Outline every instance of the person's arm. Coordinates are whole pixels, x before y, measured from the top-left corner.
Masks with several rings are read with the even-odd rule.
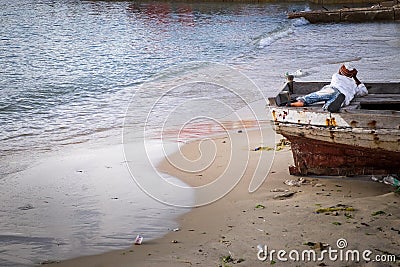
[[[358,76],[354,75],[353,78],[357,86],[361,84],[361,83],[357,77]]]
[[[354,80],[357,86],[360,84],[361,84],[361,83],[357,77],[358,72],[355,68],[354,71],[353,69],[354,73],[352,77]]]
[[[360,81],[357,77],[357,70],[353,76],[353,78],[357,86],[356,89],[356,94],[354,95],[359,96],[364,96],[368,94],[368,91],[365,85],[362,83]]]

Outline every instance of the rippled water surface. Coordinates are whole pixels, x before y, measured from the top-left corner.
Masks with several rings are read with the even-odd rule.
[[[0,58],[1,67],[0,84],[0,126],[2,130],[0,153],[35,147],[45,149],[49,143],[57,145],[81,142],[91,139],[93,134],[120,127],[128,101],[139,85],[162,70],[192,61],[210,61],[238,65],[245,64],[254,76],[264,75],[261,82],[276,80],[282,73],[302,68],[329,80],[330,72],[325,68],[336,69],[335,62],[352,61],[359,64],[360,76],[369,71],[373,79],[398,79],[398,65],[395,59],[399,49],[399,23],[388,23],[321,25],[312,25],[299,21],[288,21],[284,14],[289,10],[307,8],[300,5],[252,4],[210,4],[113,2],[93,1],[12,1],[2,0]],[[260,83],[261,89],[267,92],[272,90]]]
[[[147,90],[131,103],[139,117],[149,113],[145,101],[159,96],[160,88],[145,86],[146,81],[183,75],[193,70],[206,69],[209,62],[224,64],[235,70],[224,74],[222,78],[234,80],[237,70],[247,76],[261,90],[254,96],[244,83],[236,93],[246,99],[259,100],[276,92],[283,83],[283,73],[303,69],[304,76],[298,80],[328,80],[342,62],[350,62],[357,67],[361,81],[399,81],[400,24],[395,22],[348,24],[350,23],[312,25],[303,20],[286,20],[286,11],[316,8],[305,4],[178,3],[122,1],[20,1],[0,0],[0,169],[1,203],[0,242],[5,250],[0,256],[0,265],[30,265],[55,255],[59,259],[100,252],[130,244],[134,230],[148,231],[153,238],[165,232],[167,228],[160,218],[170,213],[177,214],[181,211],[147,202],[147,196],[133,197],[132,191],[140,193],[131,180],[118,179],[109,187],[110,177],[130,177],[121,168],[124,159],[107,160],[77,145],[93,144],[101,146],[120,143],[125,113],[135,92]],[[170,110],[171,104],[195,97],[207,97],[227,102],[233,110],[243,107],[243,102],[235,100],[231,93],[214,86],[188,87],[178,93],[168,95],[168,101],[154,109],[151,114],[157,123]],[[103,162],[102,166],[77,164],[75,155],[82,155],[82,160]],[[73,169],[71,174],[45,179],[58,168],[66,168],[64,174]],[[226,111],[209,105],[217,117],[227,116]],[[115,153],[102,148],[100,154]],[[110,200],[124,202],[110,204]]]
[[[258,48],[258,40],[263,32],[258,29],[275,27],[276,22],[284,16],[280,13],[272,19],[263,15],[280,7],[241,5],[198,5],[158,3],[140,4],[133,2],[48,1],[4,1],[1,17],[1,71],[0,124],[3,129],[1,151],[24,149],[28,146],[41,148],[50,141],[55,145],[86,141],[92,134],[120,127],[128,101],[138,85],[161,70],[191,61],[208,61],[225,62],[236,57],[246,57]]]

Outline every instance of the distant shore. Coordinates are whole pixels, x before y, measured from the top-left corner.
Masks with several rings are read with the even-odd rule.
[[[258,254],[258,246],[277,251],[313,251],[323,259],[315,264],[321,266],[397,266],[398,262],[380,263],[361,259],[359,264],[353,261],[345,262],[322,257],[321,251],[329,248],[338,250],[339,241],[347,244],[345,249],[362,251],[371,250],[370,258],[382,255],[394,255],[399,258],[400,244],[400,229],[397,229],[400,221],[400,197],[391,186],[363,179],[353,178],[331,178],[327,179],[303,177],[303,179],[288,174],[288,167],[292,162],[290,147],[285,147],[276,153],[272,166],[267,178],[259,189],[253,193],[248,193],[248,186],[261,155],[274,152],[269,150],[254,150],[260,143],[260,133],[265,138],[271,138],[270,130],[250,131],[248,144],[244,132],[235,133],[230,136],[221,136],[205,141],[214,143],[217,151],[215,163],[205,170],[203,175],[187,173],[177,169],[167,161],[162,162],[159,167],[161,171],[178,177],[188,184],[194,186],[206,185],[218,177],[224,167],[223,162],[229,164],[231,152],[250,153],[248,164],[241,180],[232,191],[222,198],[210,204],[192,210],[179,218],[179,228],[156,240],[144,241],[142,245],[133,245],[127,249],[64,261],[53,266],[263,266],[280,262],[273,253],[271,258],[263,258],[263,254]],[[197,159],[201,141],[187,144],[180,150],[186,158]],[[304,262],[289,260],[283,266],[298,266]],[[298,186],[291,186],[283,183],[287,180],[298,182]],[[243,141],[229,149],[232,139]],[[182,154],[176,152],[171,159],[180,158]],[[240,166],[239,162],[233,162],[233,166]]]

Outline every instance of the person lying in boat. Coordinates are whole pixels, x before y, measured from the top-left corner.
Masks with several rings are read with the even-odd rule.
[[[364,96],[368,94],[366,86],[358,80],[357,75],[358,71],[354,68],[352,68],[343,64],[339,69],[338,73],[334,73],[331,80],[330,84],[325,86],[320,90],[306,95],[301,97],[298,97],[296,102],[290,103],[289,106],[296,107],[300,107],[307,106],[317,102],[326,101],[322,109],[327,110],[330,112],[338,112],[341,107],[344,106],[349,105],[350,101],[356,96]]]

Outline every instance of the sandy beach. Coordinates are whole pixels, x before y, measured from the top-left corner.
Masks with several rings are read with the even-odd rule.
[[[133,245],[126,249],[49,264],[46,266],[267,266],[275,264],[279,266],[400,266],[400,196],[392,186],[372,181],[370,177],[332,178],[298,177],[289,175],[288,166],[292,164],[292,157],[289,145],[281,147],[275,152],[267,147],[254,152],[256,147],[260,147],[266,139],[279,142],[280,137],[271,136],[271,129],[266,128],[259,130],[245,130],[185,144],[181,149],[159,165],[159,170],[179,178],[193,187],[206,186],[227,172],[242,174],[240,181],[228,194],[209,204],[194,208],[178,219],[179,228],[171,231],[162,238],[154,240],[144,240],[141,245]],[[192,172],[185,168],[177,169],[175,163],[194,162],[201,165],[209,152],[215,154],[210,165],[200,171]],[[259,189],[252,193],[248,190],[251,179],[265,180]],[[232,157],[233,153],[246,154],[248,159],[245,171],[241,162],[231,162],[242,157]],[[290,180],[298,185],[288,185]],[[202,199],[204,195],[200,195],[195,198]],[[270,164],[273,157],[271,169]]]

